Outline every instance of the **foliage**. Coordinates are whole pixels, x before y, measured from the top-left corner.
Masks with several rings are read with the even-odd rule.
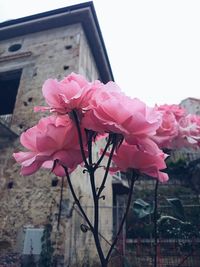
[[[160,235],[161,236],[165,238],[170,238],[181,239],[190,240],[194,238],[200,237],[200,232],[198,228],[193,222],[189,221],[190,219],[191,218],[186,218],[185,211],[181,201],[176,198],[172,198],[174,199],[167,199],[167,200],[171,205],[172,211],[174,215],[175,216],[161,216],[158,221],[158,227]]]
[[[180,176],[181,178],[184,174],[185,176],[185,171],[187,170],[188,166],[187,161],[183,159],[178,159],[177,161],[173,161],[169,159],[165,162],[167,163],[167,167],[166,172],[170,175],[178,177]]]
[[[154,207],[148,203],[141,199],[137,199],[133,204],[133,211],[137,216],[140,219],[145,218],[143,217],[150,216],[154,211]]]
[[[166,161],[167,167],[166,171],[170,177],[172,179],[176,179],[180,180],[183,185],[190,188],[194,192],[199,195],[200,191],[200,179],[198,179],[198,178],[200,174],[200,158],[198,158],[194,160],[189,161],[184,159],[178,159],[177,161],[173,161],[169,159],[169,160]]]
[[[132,204],[127,221],[127,227],[128,225],[127,232],[127,236],[130,238],[148,238],[152,235],[153,229],[152,217],[154,210],[154,205],[147,202],[141,199],[136,199]]]
[[[42,245],[42,249],[40,254],[39,263],[39,267],[52,267],[53,259],[53,254],[54,250],[53,245],[51,239],[52,226],[50,222],[46,224],[44,230],[43,235],[41,239]]]
[[[186,213],[185,209],[182,204],[181,200],[177,198],[168,198],[166,199],[170,206],[167,210],[160,207],[157,215],[158,233],[160,237],[165,238],[189,239],[197,237],[200,237],[200,232],[197,225],[198,221],[197,217],[198,213],[198,209],[193,211],[194,215]],[[132,205],[131,210],[132,212],[129,216],[127,221],[128,227],[128,236],[134,238],[149,238],[154,236],[153,229],[154,228],[153,223],[154,204],[149,203],[141,199],[136,199]],[[196,218],[196,221],[193,219]]]
[[[175,198],[167,198],[168,203],[170,204],[174,213],[176,218],[180,220],[185,221],[185,214],[183,206],[180,200],[181,199]]]

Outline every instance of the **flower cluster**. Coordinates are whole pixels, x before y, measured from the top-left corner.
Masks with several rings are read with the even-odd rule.
[[[80,133],[82,137],[82,148],[86,157],[88,156],[87,145],[87,132],[92,131],[96,135],[115,134],[121,141],[115,150],[112,158],[114,166],[111,171],[126,171],[129,169],[134,169],[158,179],[163,182],[168,180],[168,175],[163,171],[166,167],[165,160],[167,156],[163,151],[164,148],[173,148],[177,146],[185,145],[194,147],[200,145],[200,121],[199,117],[186,114],[185,110],[176,105],[164,105],[151,108],[137,98],[132,99],[121,92],[120,88],[113,82],[109,82],[105,85],[99,81],[89,82],[82,76],[74,73],[72,73],[61,81],[50,79],[45,82],[42,89],[44,98],[49,107],[36,107],[34,111],[44,111],[49,110],[54,115],[41,119],[37,125],[29,129],[21,135],[21,144],[30,151],[14,153],[15,160],[23,166],[21,172],[24,176],[32,174],[42,167],[49,168],[58,176],[64,176],[64,171],[63,166],[72,171],[84,160],[82,156],[83,154],[80,148]],[[75,116],[79,124],[79,132],[75,121]]]
[[[200,116],[192,114],[187,114],[186,110],[177,105],[162,105],[155,108],[162,113],[162,122],[160,126],[157,130],[155,136],[153,136],[153,140],[158,144],[160,148],[165,149],[163,148],[174,149],[184,147],[196,149],[199,148],[200,142]]]

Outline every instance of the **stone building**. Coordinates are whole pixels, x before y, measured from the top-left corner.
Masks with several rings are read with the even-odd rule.
[[[81,233],[80,226],[83,220],[73,206],[73,202],[65,181],[63,195],[63,211],[58,232],[57,225],[61,187],[61,181],[57,181],[55,177],[47,171],[40,171],[29,177],[20,176],[20,167],[12,157],[12,153],[21,149],[19,137],[24,130],[36,124],[42,115],[33,111],[33,106],[44,105],[41,88],[46,78],[55,78],[60,79],[72,72],[80,73],[90,80],[99,79],[104,82],[114,79],[93,4],[89,2],[18,19],[4,22],[0,24],[0,147],[0,197],[1,201],[0,210],[0,266],[9,266],[21,266],[17,262],[18,255],[40,254],[41,248],[40,239],[45,225],[51,216],[53,229],[52,234],[52,240],[54,244],[55,253],[58,257],[59,266],[79,266],[88,261],[95,263],[95,251],[90,234]],[[106,189],[107,193],[106,201],[102,200],[102,208],[100,224],[102,233],[109,241],[112,237],[112,191],[111,177],[109,177]],[[72,176],[77,191],[89,213],[92,213],[90,194],[86,176],[82,174],[82,170],[78,169]],[[85,244],[91,245],[89,251]],[[98,175],[101,176],[101,170]]]
[[[192,114],[200,115],[200,99],[194,98],[192,97],[188,97],[190,98],[187,98],[181,101],[180,105],[187,110],[187,112],[191,113]]]

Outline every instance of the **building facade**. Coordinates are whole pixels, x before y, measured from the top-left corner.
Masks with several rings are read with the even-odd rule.
[[[190,97],[188,98],[187,98],[181,101],[180,105],[188,111],[186,112],[193,114],[200,115],[200,99]]]
[[[77,5],[6,22],[0,24],[0,150],[0,197],[1,201],[0,210],[0,265],[7,266],[18,266],[17,257],[21,255],[27,256],[32,253],[38,257],[41,250],[41,245],[40,241],[45,225],[50,222],[53,228],[51,235],[58,266],[81,266],[86,262],[90,262],[95,266],[96,251],[90,234],[81,232],[79,227],[83,221],[74,204],[66,182],[63,180],[63,196],[61,220],[58,227],[61,187],[62,182],[47,171],[40,171],[33,175],[26,177],[20,176],[20,167],[14,160],[11,154],[22,149],[19,140],[20,134],[28,128],[36,124],[42,115],[33,111],[34,106],[44,105],[41,88],[46,79],[51,78],[61,79],[72,72],[82,74],[89,80],[99,79],[104,82],[114,80],[93,4],[89,2]],[[112,207],[112,182],[109,176],[105,194],[107,193],[106,201],[102,200],[102,209],[100,223],[102,233],[107,240],[112,240],[112,210],[108,213],[106,207]],[[72,180],[78,193],[87,209],[88,213],[92,215],[92,205],[88,183],[88,177],[82,173],[82,169],[77,169],[72,175]],[[97,175],[101,177],[101,170]]]

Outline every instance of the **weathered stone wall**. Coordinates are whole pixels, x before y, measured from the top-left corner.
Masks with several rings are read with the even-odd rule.
[[[3,41],[0,43],[3,51],[6,51],[0,55],[5,58],[9,55],[14,57],[16,53],[23,56],[12,60],[12,57],[0,63],[0,72],[17,69],[23,69],[22,75],[18,92],[14,113],[13,115],[12,128],[16,133],[20,133],[28,127],[37,122],[41,114],[34,114],[33,109],[34,106],[44,104],[41,88],[45,80],[49,78],[54,78],[61,79],[65,76],[73,71],[78,73],[79,69],[80,40],[83,33],[81,26],[77,24],[72,26],[49,30],[15,38],[8,41]],[[21,49],[15,52],[7,52],[8,47],[15,43],[19,43],[23,46]],[[26,57],[22,55],[27,52],[32,53]]]
[[[39,118],[45,114],[32,112],[34,106],[44,105],[41,88],[44,81],[48,78],[54,78],[61,79],[65,76],[73,71],[85,75],[89,80],[98,79],[98,71],[80,24],[73,25],[27,35],[0,42],[0,73],[18,69],[22,69],[22,74],[18,91],[15,107],[13,114],[11,126],[12,131],[20,135],[23,131],[37,123]],[[1,201],[0,210],[0,240],[1,244],[7,244],[12,251],[20,252],[22,248],[22,241],[20,236],[26,226],[42,227],[47,221],[47,216],[52,212],[53,222],[53,232],[52,237],[56,243],[56,253],[68,255],[64,261],[69,262],[68,256],[72,257],[75,252],[86,248],[85,242],[89,242],[91,238],[89,235],[81,233],[79,227],[81,219],[77,216],[77,212],[73,210],[72,217],[63,214],[58,234],[57,229],[57,222],[60,192],[60,187],[51,187],[51,178],[54,176],[47,171],[40,171],[35,174],[28,177],[24,177],[20,175],[20,167],[15,162],[12,157],[12,153],[21,149],[19,138],[15,140],[7,144],[1,149],[0,158],[0,197]],[[82,172],[79,168],[72,176],[72,180],[80,196],[84,196],[82,200],[85,206],[92,206],[87,176],[82,174]],[[106,225],[104,234],[107,239],[111,239],[112,221],[112,216],[108,218],[107,211],[105,216],[102,210],[102,215],[100,225]],[[111,182],[109,177],[107,189],[108,195],[105,202],[102,199],[102,206],[112,206]],[[63,200],[71,206],[73,202],[65,181]],[[13,52],[8,51],[9,46],[19,42],[22,46],[20,50]],[[95,249],[93,245],[93,251],[89,256],[95,256]],[[75,260],[82,260],[84,252]],[[8,188],[9,182],[13,183],[13,188]],[[92,217],[92,209],[88,208],[89,212]],[[99,177],[102,176],[102,170],[100,170]],[[0,247],[0,253],[5,249]]]

